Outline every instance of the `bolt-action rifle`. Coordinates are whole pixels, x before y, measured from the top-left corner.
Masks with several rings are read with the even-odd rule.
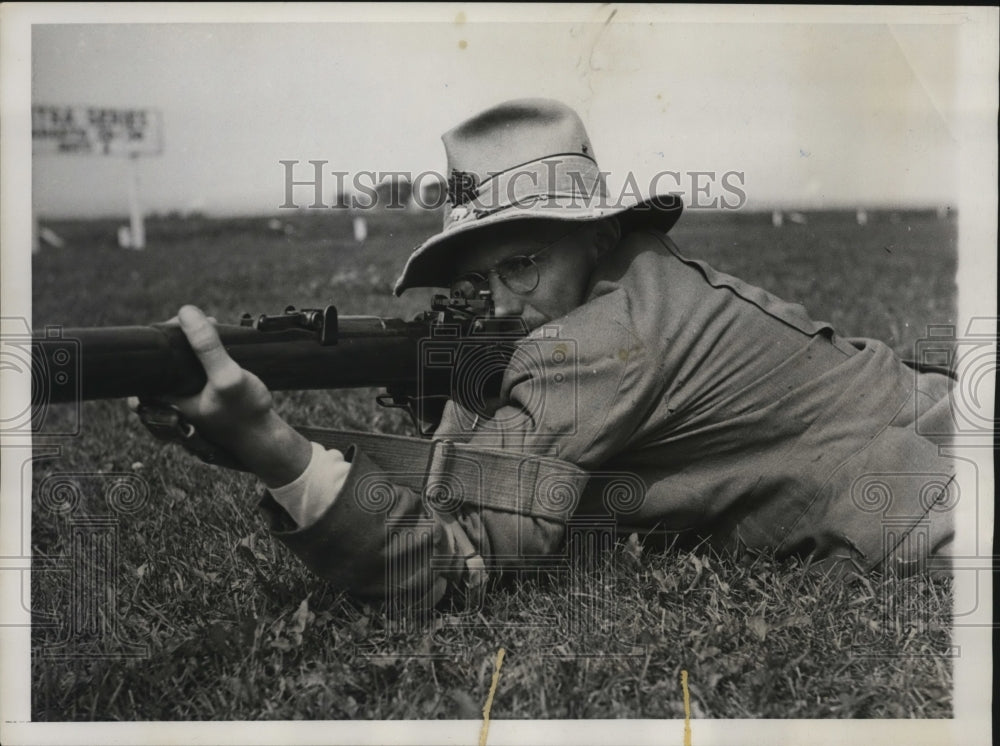
[[[527,332],[520,319],[497,319],[488,291],[475,300],[435,295],[431,308],[410,321],[372,316],[339,316],[335,307],[296,310],[293,306],[278,315],[243,316],[238,325],[217,324],[216,329],[229,355],[242,367],[254,373],[273,391],[367,387],[385,388],[377,400],[381,405],[405,408],[417,423],[436,422],[447,399],[458,398],[475,411],[481,411],[499,385],[501,374],[512,351],[511,342]],[[179,326],[170,323],[142,326],[79,328],[48,327],[32,336],[32,404],[37,405],[134,396],[148,399],[166,395],[192,395],[205,386],[206,376]]]

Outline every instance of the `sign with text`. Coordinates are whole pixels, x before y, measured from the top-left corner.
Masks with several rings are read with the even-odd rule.
[[[90,106],[69,106],[33,105],[32,110],[32,137],[34,153],[65,153],[122,156],[157,155],[162,152],[162,117],[158,110],[145,108],[127,109]]]

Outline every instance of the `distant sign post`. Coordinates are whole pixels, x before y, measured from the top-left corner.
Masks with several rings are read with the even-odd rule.
[[[82,154],[129,157],[132,172],[129,181],[130,235],[129,246],[138,250],[145,247],[145,232],[139,197],[139,157],[162,154],[162,115],[158,110],[145,108],[128,109],[91,106],[70,106],[36,105],[32,107],[32,137],[34,154]]]

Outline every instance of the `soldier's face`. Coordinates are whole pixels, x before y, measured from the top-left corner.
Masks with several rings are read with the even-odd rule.
[[[594,223],[573,223],[566,221],[548,221],[522,220],[505,224],[496,231],[483,230],[475,236],[475,241],[461,253],[451,288],[467,294],[477,289],[489,289],[492,293],[496,314],[501,317],[520,316],[530,330],[565,315],[583,303],[590,275],[598,254]]]

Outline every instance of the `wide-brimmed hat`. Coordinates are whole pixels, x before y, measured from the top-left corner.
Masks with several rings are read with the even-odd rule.
[[[640,227],[652,227],[668,232],[683,212],[680,198],[672,193],[642,197],[631,193],[618,200],[609,200],[605,183],[584,125],[575,111],[561,102],[545,99],[523,99],[501,103],[460,124],[442,136],[447,158],[448,192],[442,230],[414,249],[394,287],[396,296],[411,287],[442,287],[450,282],[457,251],[468,244],[470,233],[509,221],[535,218],[583,222],[617,215],[624,233]]]

